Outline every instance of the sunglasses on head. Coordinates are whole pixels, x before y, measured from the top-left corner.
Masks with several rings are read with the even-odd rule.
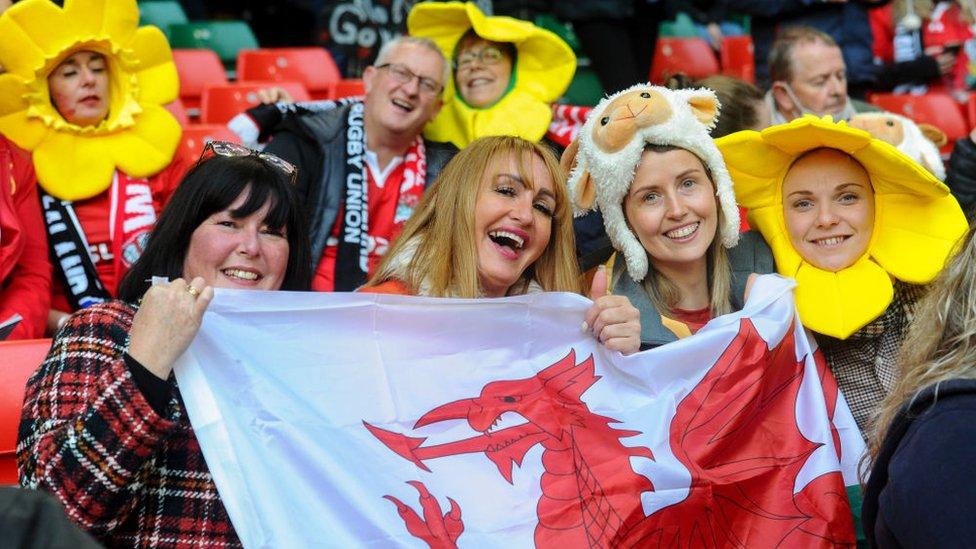
[[[266,162],[288,176],[292,185],[296,184],[298,170],[296,166],[285,160],[275,155],[254,150],[240,144],[226,141],[209,141],[203,150],[198,163],[214,155],[226,157],[242,157],[255,156]]]

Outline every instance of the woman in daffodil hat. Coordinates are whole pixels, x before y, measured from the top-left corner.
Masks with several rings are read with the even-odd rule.
[[[62,9],[48,0],[24,0],[0,15],[0,63],[7,72],[0,75],[0,133],[31,153],[41,193],[52,257],[57,275],[48,327],[57,327],[71,311],[111,298],[122,275],[139,255],[162,203],[178,182],[184,166],[173,161],[182,129],[162,105],[177,98],[178,80],[169,46],[162,32],[154,27],[138,27],[139,11],[135,0],[66,0]]]
[[[808,115],[786,124],[770,127],[761,132],[744,131],[716,140],[732,176],[738,202],[748,209],[749,224],[760,231],[772,249],[779,274],[797,279],[796,302],[802,324],[818,334],[817,340],[863,432],[876,407],[895,382],[897,353],[924,288],[942,269],[967,225],[964,215],[946,186],[927,170],[889,144],[843,122]]]
[[[569,85],[576,68],[576,59],[570,47],[554,34],[525,21],[503,16],[485,16],[474,3],[448,2],[426,2],[415,5],[407,18],[408,34],[432,39],[452,63],[453,73],[445,87],[443,107],[438,116],[425,128],[425,136],[432,141],[448,141],[462,148],[478,137],[493,135],[512,135],[537,142],[544,137],[552,119],[551,104],[559,98]]]

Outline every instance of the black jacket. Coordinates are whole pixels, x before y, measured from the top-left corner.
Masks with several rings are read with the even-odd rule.
[[[958,201],[968,219],[972,220],[974,216],[974,206],[976,206],[976,144],[969,136],[958,139],[946,167],[946,183],[953,195]]]
[[[346,104],[331,110],[305,113],[293,113],[284,117],[272,133],[273,139],[265,150],[298,166],[298,190],[306,202],[309,220],[312,265],[313,269],[318,266],[330,234],[336,221],[345,193],[346,123],[350,106]],[[425,140],[427,171],[425,186],[429,187],[458,149],[449,143],[440,143]]]
[[[972,517],[972,510],[976,508],[976,478],[972,475],[976,456],[976,379],[955,379],[925,388],[910,405],[903,408],[893,421],[886,435],[865,490],[862,509],[862,522],[865,534],[871,546],[883,548],[961,547],[971,546],[976,538],[976,521]]]

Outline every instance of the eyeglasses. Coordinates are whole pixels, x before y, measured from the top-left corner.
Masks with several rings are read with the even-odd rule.
[[[273,154],[256,151],[237,143],[222,141],[208,141],[197,163],[209,158],[208,153],[225,157],[242,157],[255,156],[263,160],[288,176],[292,185],[296,184],[298,168],[289,162]]]
[[[443,85],[431,78],[418,75],[402,64],[396,63],[387,63],[376,66],[377,69],[385,69],[395,81],[401,84],[408,84],[416,78],[418,81],[420,89],[423,93],[430,95],[436,95],[442,92]]]
[[[454,66],[455,70],[468,67],[476,60],[485,65],[494,65],[500,62],[504,56],[503,52],[498,48],[494,46],[488,46],[480,50],[467,50],[458,55],[454,62]]]

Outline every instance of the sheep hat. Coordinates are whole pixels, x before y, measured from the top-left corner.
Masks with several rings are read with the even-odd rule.
[[[731,248],[737,244],[739,236],[739,215],[731,179],[722,156],[709,133],[718,117],[720,105],[714,92],[705,88],[674,90],[648,84],[639,84],[605,98],[594,108],[576,140],[568,147],[562,158],[563,168],[569,171],[568,185],[577,216],[597,207],[602,212],[607,233],[614,247],[624,255],[629,275],[638,283],[646,277],[649,267],[648,253],[629,227],[623,209],[623,201],[630,188],[643,152],[646,145],[668,145],[685,149],[696,155],[710,172],[724,220],[717,230],[724,247]]]

